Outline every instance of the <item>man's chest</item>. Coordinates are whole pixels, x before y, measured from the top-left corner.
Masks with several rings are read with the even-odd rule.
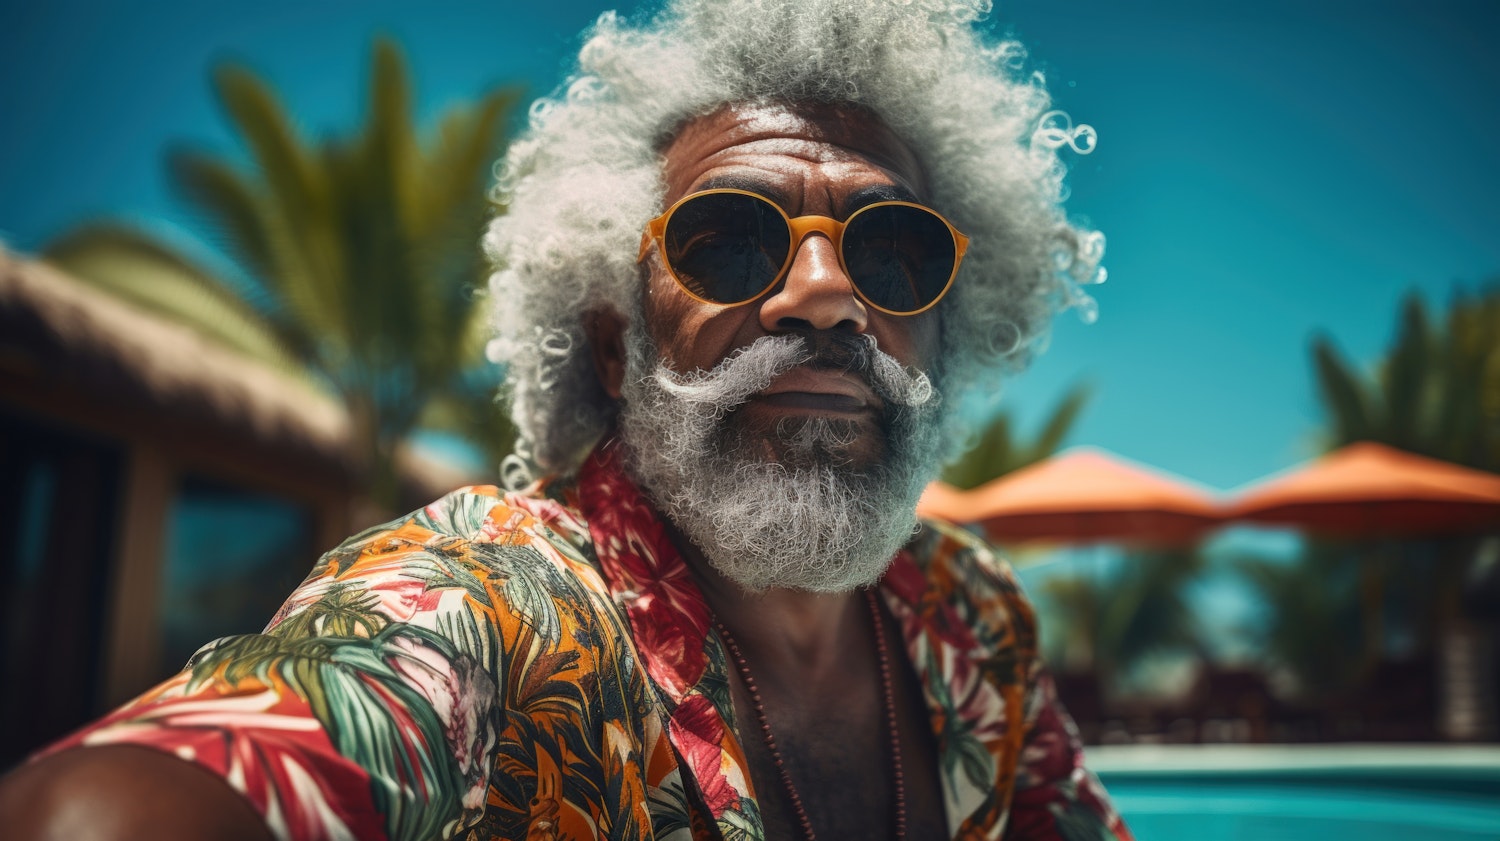
[[[776,715],[739,683],[733,692],[740,743],[744,750],[767,839],[802,839],[810,834],[820,839],[896,839],[898,821],[904,826],[904,838],[936,839],[949,837],[940,789],[936,742],[915,674],[899,662],[889,694],[851,685],[844,695],[790,715]]]

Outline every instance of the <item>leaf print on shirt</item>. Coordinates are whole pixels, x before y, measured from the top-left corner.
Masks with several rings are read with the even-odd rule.
[[[283,637],[292,638],[323,636],[356,637],[372,637],[389,624],[389,619],[374,610],[380,599],[365,589],[348,583],[334,581],[319,592],[315,599],[292,610],[296,599],[290,599],[268,626],[267,632]]]
[[[465,488],[409,517],[365,531],[323,556],[262,636],[231,638],[203,648],[185,671],[53,749],[83,744],[138,744],[194,761],[242,793],[280,839],[461,837],[473,841],[535,837],[648,839],[759,839],[763,831],[734,719],[724,652],[710,628],[707,608],[666,527],[605,445],[573,480],[559,480],[507,495],[488,487]],[[971,535],[929,524],[897,558],[879,588],[900,629],[942,744],[940,754],[949,827],[964,839],[1063,839],[1094,815],[1119,840],[1130,837],[1095,779],[1083,768],[1076,741],[1037,661],[1029,608],[1003,566]]]
[[[477,819],[488,768],[487,758],[496,739],[490,710],[496,692],[492,681],[439,635],[406,624],[394,624],[370,639],[325,637],[292,639],[264,635],[231,637],[200,650],[191,663],[187,693],[212,680],[239,687],[251,681],[293,693],[305,700],[340,753],[358,762],[371,776],[371,797],[385,818],[391,839],[427,839],[457,827],[468,803],[468,819]]]
[[[434,533],[469,539],[477,535],[485,522],[489,512],[495,505],[499,490],[492,486],[474,486],[459,489],[446,495],[413,514],[408,522]]]

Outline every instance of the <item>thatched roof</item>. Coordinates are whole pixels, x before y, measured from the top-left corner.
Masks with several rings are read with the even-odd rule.
[[[148,417],[162,417],[250,440],[260,446],[302,455],[346,469],[351,422],[344,404],[293,372],[281,371],[208,338],[192,329],[117,298],[40,261],[23,258],[0,247],[0,382],[81,395],[109,408],[136,409]],[[401,471],[425,491],[440,492],[463,482],[465,476],[453,467],[405,454]]]
[[[7,321],[30,316],[46,347],[47,363],[68,362],[125,378],[116,385],[138,389],[165,410],[206,411],[229,427],[243,427],[260,439],[292,443],[331,455],[341,452],[350,430],[349,415],[336,400],[288,374],[280,373],[202,336],[189,327],[162,318],[83,283],[42,262],[23,259],[0,248],[0,309],[7,311]]]

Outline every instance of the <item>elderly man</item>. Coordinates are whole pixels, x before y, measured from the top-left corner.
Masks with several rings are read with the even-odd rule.
[[[1059,142],[1038,81],[1011,79],[1014,49],[985,46],[970,26],[980,10],[944,4],[811,1],[680,2],[640,29],[605,15],[582,50],[579,74],[558,98],[541,102],[502,170],[499,199],[509,207],[488,232],[497,336],[490,353],[511,369],[515,414],[528,446],[506,469],[515,491],[467,487],[406,518],[361,534],[324,556],[263,633],[208,644],[180,675],[52,749],[8,781],[0,821],[23,837],[406,838],[1126,838],[1038,661],[1033,616],[1007,568],[966,532],[914,518],[915,499],[955,443],[958,398],[1026,349],[1049,313],[1095,273],[1098,240],[1061,216]]]

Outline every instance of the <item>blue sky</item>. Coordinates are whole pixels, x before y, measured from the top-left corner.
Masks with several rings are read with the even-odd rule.
[[[1035,421],[1073,381],[1088,380],[1096,392],[1072,438],[1227,489],[1312,456],[1320,418],[1307,363],[1309,336],[1325,330],[1358,362],[1373,362],[1389,337],[1398,300],[1412,288],[1442,302],[1453,285],[1500,275],[1500,158],[1493,151],[1500,122],[1500,2],[1226,0],[1220,3],[1015,0],[998,4],[993,23],[1020,36],[1052,85],[1058,105],[1100,131],[1097,153],[1075,161],[1071,210],[1107,233],[1110,281],[1096,292],[1103,315],[1093,326],[1063,314],[1047,355],[1008,388],[1005,403]],[[522,82],[535,94],[559,82],[583,28],[608,4],[558,0],[546,4],[366,2],[20,2],[0,0],[0,239],[29,251],[77,222],[104,215],[133,219],[188,245],[207,241],[198,219],[167,190],[161,159],[167,144],[185,142],[231,152],[235,147],[210,93],[207,72],[215,60],[234,56],[267,75],[309,132],[342,131],[357,121],[370,41],[376,33],[392,33],[406,48],[416,76],[419,112],[424,119],[497,83]]]

